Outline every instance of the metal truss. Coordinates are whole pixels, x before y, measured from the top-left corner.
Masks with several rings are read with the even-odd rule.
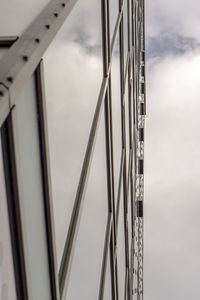
[[[17,96],[33,73],[36,72],[36,84],[38,88],[38,94],[40,115],[39,122],[41,149],[41,155],[44,165],[43,170],[44,192],[46,199],[45,205],[49,262],[51,275],[52,299],[66,300],[67,286],[70,275],[70,270],[81,214],[81,208],[84,203],[84,193],[87,182],[100,115],[104,111],[106,151],[108,214],[103,257],[99,288],[99,300],[104,300],[104,289],[106,277],[106,266],[110,255],[110,267],[112,290],[112,300],[122,300],[119,296],[118,269],[118,250],[119,211],[123,209],[124,242],[125,256],[124,266],[125,270],[124,300],[142,300],[144,292],[143,283],[143,212],[144,190],[144,131],[146,108],[145,85],[145,23],[144,0],[119,0],[119,9],[115,24],[113,35],[110,35],[110,0],[101,0],[102,6],[102,37],[103,59],[103,76],[84,159],[70,223],[58,275],[56,270],[54,233],[50,192],[48,157],[48,143],[46,139],[45,118],[45,113],[41,102],[44,97],[40,61],[50,43],[75,4],[76,0],[51,1],[25,32],[11,43],[8,37],[0,41],[0,45],[11,46],[7,53],[0,62],[0,125],[3,130],[3,135],[7,149],[7,161],[11,160],[13,167],[8,167],[8,175],[15,183],[15,193],[18,194],[17,167],[15,151],[15,142],[13,110],[17,104]],[[113,130],[114,124],[112,114],[113,99],[111,78],[112,74],[112,60],[114,56],[114,49],[116,42],[119,35],[119,41],[121,116],[121,139],[122,143],[120,169],[119,174],[115,174],[114,157],[114,150],[116,146],[113,141]],[[17,245],[21,258],[13,258],[18,261],[17,270],[23,274],[23,286],[18,279],[19,293],[23,294],[20,299],[28,299],[28,285],[26,276],[27,272],[24,255],[24,245],[18,240]],[[17,236],[23,241],[23,230],[21,223],[20,205],[13,203],[17,208],[15,217]],[[117,194],[115,194],[114,184],[118,180]],[[128,89],[128,98],[125,97],[126,85]],[[128,111],[124,108],[127,103]],[[123,32],[126,27],[128,32]],[[128,49],[127,54],[124,49]]]

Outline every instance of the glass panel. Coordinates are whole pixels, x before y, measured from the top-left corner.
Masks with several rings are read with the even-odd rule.
[[[20,95],[16,101],[16,122],[18,143],[19,166],[21,171],[20,178],[22,185],[22,189],[23,203],[25,215],[26,236],[28,255],[28,259],[30,274],[31,290],[33,299],[40,299],[47,300],[51,299],[50,289],[49,274],[47,250],[45,223],[45,218],[43,198],[43,192],[41,170],[40,152],[38,130],[38,118],[36,105],[35,84],[34,76],[29,79]]]
[[[135,242],[134,249],[134,278],[133,285],[134,295],[138,294],[137,293],[138,283],[138,279],[137,281],[138,277],[138,217],[135,222],[135,234],[134,238],[135,236],[134,244]]]
[[[115,196],[117,197],[118,188],[118,184],[120,168],[121,158],[122,146],[121,125],[121,98],[120,77],[120,71],[119,50],[119,38],[117,38],[116,45],[114,49],[114,54],[112,62],[111,72],[112,94],[112,106],[113,128],[113,138],[114,160],[114,164],[115,186]]]
[[[106,270],[105,281],[104,294],[104,298],[102,299],[107,300],[111,300],[112,298],[112,285],[111,276],[110,263],[110,259],[109,250],[108,253],[107,265]]]
[[[110,37],[111,41],[112,39],[113,34],[117,19],[119,12],[119,0],[110,0],[109,5],[110,3]]]
[[[67,299],[73,300],[82,299],[93,300],[98,298],[100,279],[103,255],[108,210],[106,172],[105,136],[104,122],[101,121],[100,126],[94,151],[94,155],[91,164],[91,168],[88,180],[82,211],[79,230],[75,247],[74,257],[72,262],[72,266],[66,300]],[[101,117],[104,117],[103,112]]]
[[[128,175],[129,156],[130,149],[129,132],[129,107],[128,90],[128,77],[127,77],[125,85],[125,94],[124,98],[125,104],[125,120],[126,136],[126,154],[127,170],[127,177]]]
[[[2,152],[1,143],[0,139],[0,299],[3,300],[12,299],[16,299],[16,293],[14,273],[12,253],[9,225],[8,212],[6,193],[5,186],[5,182],[3,169]]]
[[[131,251],[132,235],[132,229],[131,214],[131,187],[129,182],[128,200],[128,229],[129,245],[129,263],[130,265],[128,266],[131,266]]]
[[[124,2],[123,15],[123,27],[124,31],[123,29],[124,39],[124,68],[126,68],[127,57],[128,51],[128,25],[127,10],[128,6],[127,5],[127,1],[129,0],[125,0]]]
[[[134,42],[132,38],[133,38],[133,28],[134,24],[133,11],[134,4],[133,1],[129,1],[129,6],[130,4],[129,8],[129,12],[130,28],[130,47],[132,47],[133,42]]]
[[[37,0],[21,1],[5,0],[1,0],[0,20],[0,36],[15,36],[15,35],[19,36],[31,23],[37,16],[45,6],[51,0]]]
[[[102,79],[101,38],[101,4],[99,0],[78,1],[78,2],[61,30],[47,51],[44,57],[48,122],[49,130],[50,153],[54,207],[55,227],[58,261],[58,266],[61,260],[64,244],[66,237],[81,170],[84,157],[90,129]]]
[[[118,283],[119,295],[119,299],[124,299],[124,295],[125,275],[125,244],[124,225],[124,216],[123,197],[123,193],[121,193],[121,200],[120,205],[119,218],[117,242],[117,251],[118,271]]]

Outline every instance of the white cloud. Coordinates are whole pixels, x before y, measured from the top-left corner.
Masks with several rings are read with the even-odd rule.
[[[100,57],[93,54],[89,54],[79,45],[72,42],[64,43],[57,39],[48,50],[44,58],[45,65],[46,92],[48,115],[48,119],[52,173],[52,177],[54,197],[54,204],[56,233],[58,252],[58,260],[60,260],[66,235],[74,200],[87,143],[89,130],[91,125],[100,87],[102,75],[102,65]]]
[[[177,57],[168,57],[152,65],[147,82],[147,111],[145,157],[145,296],[149,299],[198,299],[200,295],[198,280],[200,264],[199,252],[200,248],[199,234],[198,230],[200,223],[198,214],[200,207],[199,200],[200,188],[198,180],[200,176],[200,160],[199,156],[200,148],[199,117],[200,105],[199,98],[200,92],[199,79],[200,55],[194,52]]]
[[[171,0],[167,1],[159,0],[149,1],[151,0],[146,0],[146,20],[147,24],[146,28],[147,32],[147,35],[152,36],[157,36],[163,34],[163,32],[167,32],[172,33],[176,32],[182,34],[180,35],[194,37],[200,41],[199,19],[199,15],[200,5],[199,1],[195,0],[186,1],[180,0],[175,1]]]

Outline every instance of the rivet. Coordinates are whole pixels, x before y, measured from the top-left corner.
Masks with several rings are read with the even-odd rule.
[[[0,96],[4,96],[4,95],[3,91],[0,91]]]
[[[54,16],[57,17],[58,17],[58,13],[54,13]]]
[[[40,39],[39,38],[35,38],[35,42],[40,43]]]
[[[64,3],[62,3],[62,7],[65,7],[66,4]]]
[[[48,23],[45,27],[48,29],[50,29],[50,25]]]
[[[7,77],[7,80],[12,83],[13,82],[13,78],[11,77]]]
[[[23,58],[24,61],[28,61],[28,56],[24,55]]]

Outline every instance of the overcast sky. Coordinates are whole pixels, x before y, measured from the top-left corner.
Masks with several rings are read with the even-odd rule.
[[[196,300],[200,299],[199,271],[200,267],[200,241],[199,234],[200,220],[199,216],[200,206],[199,196],[200,192],[199,178],[200,174],[200,122],[199,118],[200,106],[200,23],[199,19],[200,5],[199,0],[146,0],[147,108],[145,144],[145,211],[144,262],[144,294],[146,300]],[[63,246],[73,202],[65,199],[74,199],[79,177],[77,175],[81,168],[89,130],[102,76],[100,10],[100,0],[80,0],[45,55],[45,71],[51,157],[54,204],[58,262],[60,261]],[[29,22],[48,1],[29,1],[20,0],[15,2],[2,0],[1,7],[0,34],[17,35],[22,32]],[[78,240],[81,246],[82,253],[88,253],[87,245],[84,245],[84,238],[93,241],[94,253],[100,253],[104,236],[104,227],[106,216],[105,201],[92,207],[92,218],[89,224],[86,212],[92,203],[86,203],[86,209],[83,213],[82,240]],[[103,161],[105,153],[101,147],[95,162],[94,156],[94,167],[99,169],[99,179],[92,175],[88,182],[98,191],[106,191],[106,187]],[[100,269],[100,258],[96,265],[92,264],[85,281],[92,277],[95,282],[90,296],[93,300],[99,278],[93,278],[95,269]],[[116,79],[113,83],[113,92],[117,98],[119,83],[117,54],[113,62],[113,75]],[[80,269],[80,278],[87,262],[80,259],[79,252],[75,252],[75,270]],[[99,240],[95,242],[90,224],[98,218],[99,227],[97,231]],[[75,283],[78,279],[72,269],[72,290],[71,299],[77,299]],[[111,21],[113,29],[117,0],[111,0],[112,16]],[[102,129],[100,125],[98,147],[103,144]],[[114,134],[115,143],[120,144],[120,137],[117,130]],[[117,106],[114,105],[114,118],[119,118]],[[92,190],[87,190],[89,200],[94,197]],[[116,164],[119,159],[119,151],[115,154]],[[24,8],[26,4],[26,15],[21,13]],[[91,256],[90,260],[95,261],[96,257]],[[118,50],[116,45],[116,55]]]
[[[174,1],[146,0],[146,35],[147,57],[147,110],[145,156],[145,283],[145,300],[185,299],[200,299],[200,287],[198,282],[200,265],[200,246],[199,231],[200,221],[199,214],[200,204],[199,200],[200,190],[199,182],[200,168],[200,137],[199,128],[200,122],[199,118],[200,106],[200,75],[199,71],[200,65],[200,29],[199,16],[200,6],[199,2],[194,0],[190,1],[182,0]]]
[[[200,173],[200,162],[199,153],[200,149],[199,116],[200,106],[199,102],[200,90],[199,80],[200,58],[200,43],[199,2],[182,0],[175,1],[147,0],[146,5],[147,98],[147,110],[145,144],[145,195],[144,278],[144,294],[146,300],[189,299],[200,299],[200,288],[198,281],[200,265],[199,214],[200,205],[199,201],[200,189],[198,181]],[[99,26],[100,18],[94,2],[91,6],[84,5],[84,13],[82,14],[81,4],[78,4],[59,37],[60,42],[65,39],[65,42],[60,49],[69,55],[72,59],[66,62],[71,73],[70,78],[79,78],[79,84],[83,89],[81,93],[76,89],[76,99],[82,98],[88,92],[87,79],[91,82],[90,88],[94,98],[98,92],[98,85],[97,70],[101,69],[99,42]],[[62,205],[57,207],[57,215],[60,223],[59,228],[64,228],[62,222],[66,222],[66,218],[60,218],[62,211]],[[78,133],[80,127],[73,123],[72,128]],[[69,133],[70,141],[67,147],[73,144],[74,140]],[[60,241],[58,245],[62,245],[63,234],[60,230]],[[53,47],[47,58],[51,63]],[[96,28],[94,28],[94,18],[90,13],[95,12]],[[93,104],[92,98],[88,97],[86,103]],[[76,57],[78,57],[78,68],[76,73]],[[115,84],[113,90],[117,90],[119,83]],[[74,87],[74,83],[70,82],[70,89]],[[78,110],[75,104],[73,112]],[[85,119],[83,114],[79,122]],[[59,60],[63,63],[61,53]],[[114,61],[115,73],[117,68]],[[51,105],[59,106],[55,102]],[[63,200],[65,205],[65,198],[63,193]],[[72,162],[72,171],[75,166]],[[72,93],[68,90],[68,96]],[[77,50],[79,55],[75,56]],[[82,74],[84,67],[86,71]],[[81,25],[77,21],[81,21]]]

